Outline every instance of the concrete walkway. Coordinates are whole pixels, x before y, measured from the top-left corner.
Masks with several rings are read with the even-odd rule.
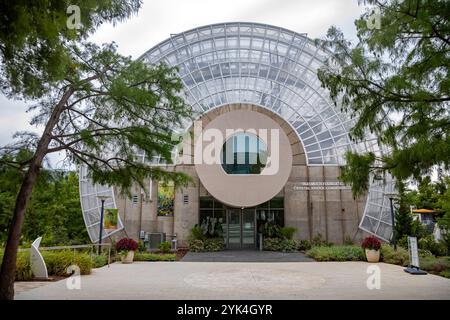
[[[285,253],[281,252],[246,250],[224,250],[226,251],[212,252],[188,252],[182,259],[183,262],[313,262],[316,261],[299,252]]]
[[[450,299],[450,280],[435,275],[415,276],[405,273],[402,267],[383,263],[371,264],[360,262],[311,262],[307,263],[287,262],[274,263],[182,262],[136,262],[130,265],[117,263],[93,271],[91,275],[81,277],[81,290],[67,290],[66,280],[51,283],[41,287],[16,293],[16,299],[185,299]],[[368,266],[379,266],[381,289],[367,289]]]

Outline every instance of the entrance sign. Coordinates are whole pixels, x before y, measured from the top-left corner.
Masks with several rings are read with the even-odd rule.
[[[39,237],[31,244],[30,253],[30,260],[31,268],[33,275],[37,278],[44,279],[48,279],[48,274],[46,265],[42,256],[38,249],[41,241],[43,237]]]
[[[417,238],[408,236],[408,245],[410,262],[408,268],[404,269],[404,271],[413,274],[417,274],[421,275],[428,274],[424,271],[420,269],[419,258],[418,253]]]

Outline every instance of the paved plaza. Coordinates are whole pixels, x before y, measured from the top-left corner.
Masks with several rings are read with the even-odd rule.
[[[181,262],[136,262],[132,264],[115,263],[109,266],[93,270],[91,275],[81,276],[81,289],[67,290],[67,279],[24,288],[22,283],[16,283],[16,299],[188,299],[351,299],[450,299],[450,279],[433,275],[415,276],[405,273],[400,266],[378,263],[381,278],[380,289],[367,289],[368,267],[374,265],[363,262],[281,262],[277,263],[263,262]]]

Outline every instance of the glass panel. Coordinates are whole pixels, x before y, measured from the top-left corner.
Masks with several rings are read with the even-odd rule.
[[[213,198],[209,197],[200,197],[200,207],[201,209],[206,208],[213,208]]]
[[[213,216],[213,210],[203,209],[204,210],[200,210],[199,223],[200,226],[207,218],[208,217],[212,218]]]
[[[260,174],[265,166],[267,158],[267,147],[264,142],[255,135],[247,133],[237,133],[229,138],[223,145],[221,157],[222,161],[222,167],[227,174]]]
[[[273,209],[280,208],[284,208],[284,198],[278,197],[280,198],[274,198],[271,200],[270,201],[270,208]]]
[[[243,212],[242,233],[242,247],[254,247],[255,243],[255,209],[244,209]]]
[[[231,248],[240,248],[241,232],[240,209],[229,209],[228,212],[228,247]]]

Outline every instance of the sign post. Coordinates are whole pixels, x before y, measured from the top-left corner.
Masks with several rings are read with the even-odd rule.
[[[410,262],[409,265],[404,271],[415,275],[424,275],[428,273],[420,269],[418,250],[417,242],[417,238],[408,236],[408,245]]]

